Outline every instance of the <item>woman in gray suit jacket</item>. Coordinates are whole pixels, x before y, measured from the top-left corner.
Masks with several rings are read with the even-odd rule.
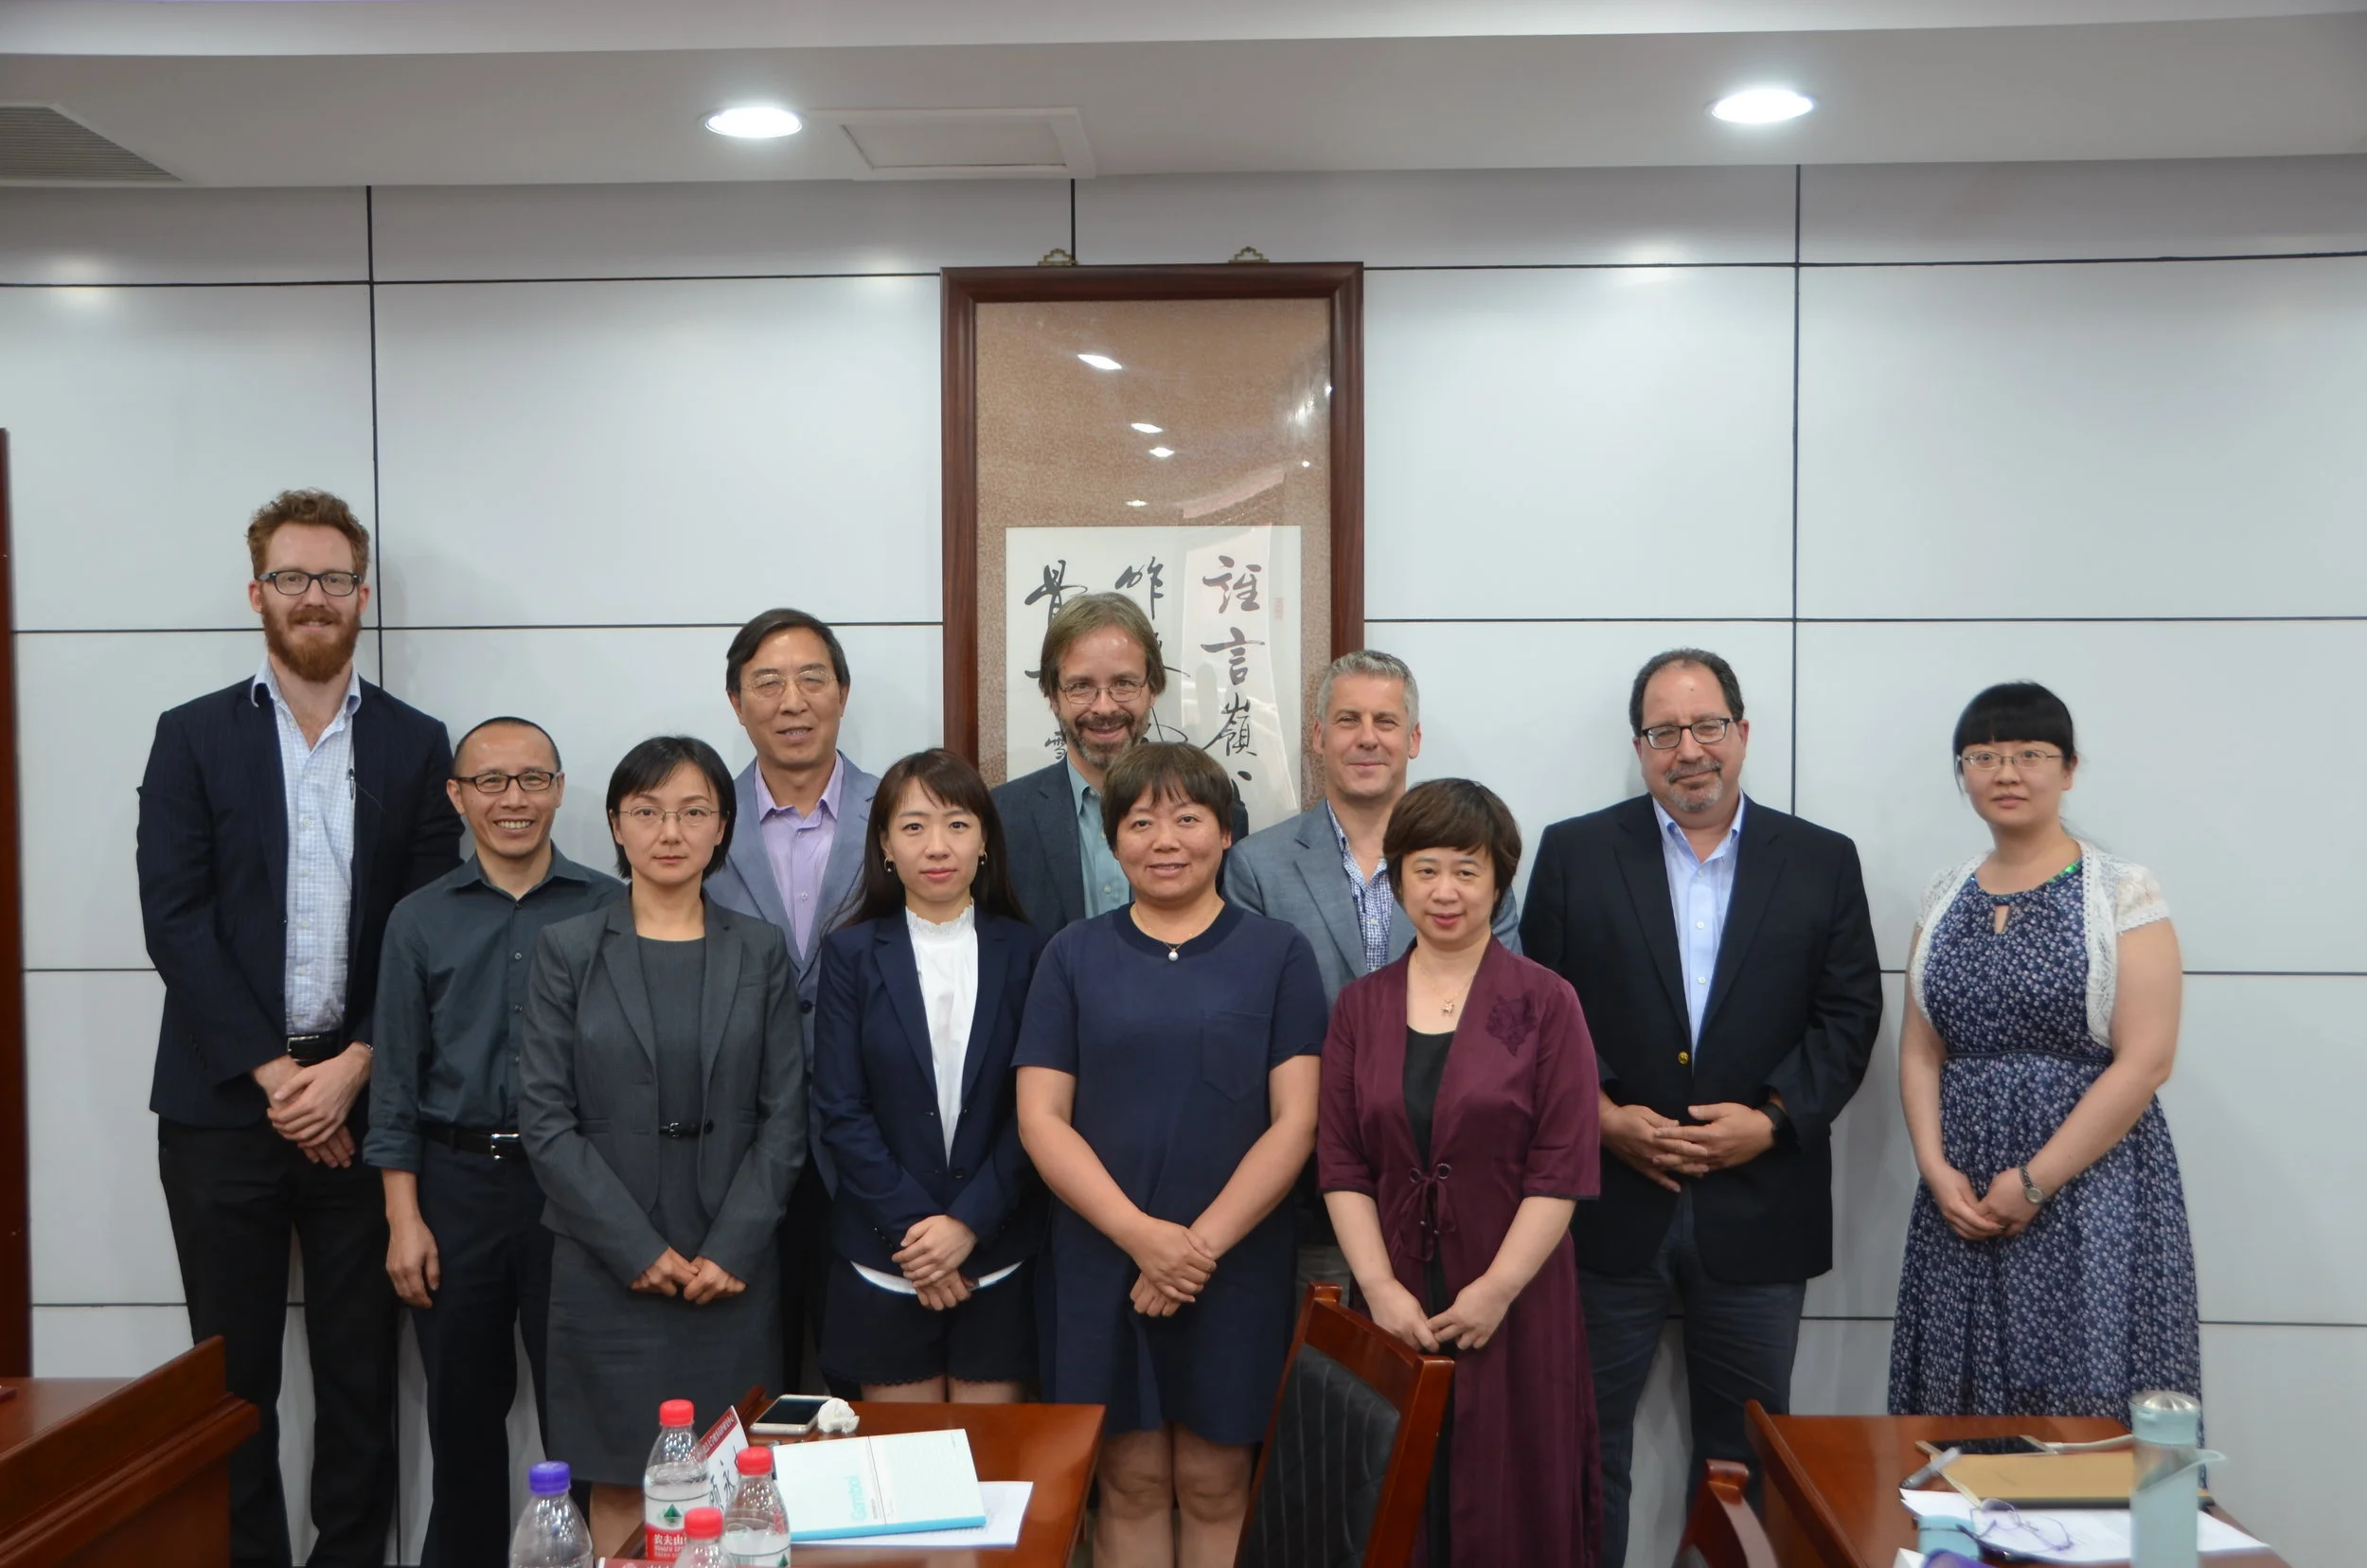
[[[583,1481],[638,1486],[663,1399],[691,1399],[703,1424],[756,1383],[779,1386],[781,1367],[775,1230],[805,1152],[804,1042],[787,951],[778,928],[706,901],[703,880],[725,860],[736,804],[730,776],[713,748],[691,737],[644,740],[619,762],[608,789],[607,811],[630,898],[548,928],[536,944],[520,1048],[522,1141],[546,1200],[543,1221],[555,1235],[548,1337],[548,1449]]]

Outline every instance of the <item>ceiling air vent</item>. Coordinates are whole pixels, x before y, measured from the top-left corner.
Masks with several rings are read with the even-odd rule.
[[[180,184],[178,177],[111,141],[50,106],[0,105],[0,183],[124,184]]]
[[[1069,109],[819,110],[803,113],[810,125],[836,125],[857,155],[855,177],[868,179],[926,179],[1045,177],[1067,178],[1089,177],[1095,171],[1078,110]]]

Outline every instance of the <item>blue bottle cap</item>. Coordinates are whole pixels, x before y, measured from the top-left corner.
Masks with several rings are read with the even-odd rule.
[[[571,1488],[571,1466],[565,1461],[543,1461],[533,1465],[529,1471],[529,1485],[531,1492],[538,1496],[549,1496],[566,1493]]]

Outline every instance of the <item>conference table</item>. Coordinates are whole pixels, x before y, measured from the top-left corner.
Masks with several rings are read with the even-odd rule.
[[[1011,1548],[889,1548],[800,1545],[792,1551],[799,1567],[838,1568],[1066,1568],[1079,1536],[1088,1489],[1097,1454],[1104,1414],[1100,1405],[1028,1403],[994,1404],[852,1402],[862,1436],[959,1428],[967,1433],[979,1480],[1033,1482],[1018,1544]],[[611,1558],[602,1560],[614,1566],[634,1559]]]
[[[1762,1466],[1762,1516],[1780,1568],[1894,1568],[1898,1550],[1915,1545],[1913,1519],[1898,1498],[1899,1482],[1929,1461],[1915,1443],[1944,1437],[2029,1436],[2060,1443],[2092,1441],[2124,1434],[2125,1424],[2101,1417],[1772,1416],[1754,1400],[1747,1408],[1750,1439]],[[2205,1568],[2287,1568],[2272,1551],[2211,1554],[2201,1559]],[[2214,1514],[2236,1523],[2214,1506]]]

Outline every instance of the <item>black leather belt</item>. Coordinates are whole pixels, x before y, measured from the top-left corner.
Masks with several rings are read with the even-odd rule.
[[[522,1135],[517,1131],[472,1129],[446,1125],[422,1123],[418,1131],[424,1139],[437,1143],[459,1152],[489,1155],[498,1158],[523,1158]]]
[[[293,1034],[286,1037],[286,1052],[301,1066],[313,1066],[341,1054],[345,1047],[341,1026],[331,1030],[302,1034]]]
[[[661,1124],[654,1129],[658,1136],[676,1139],[695,1138],[713,1131],[714,1122],[710,1119],[702,1123],[677,1122]]]

